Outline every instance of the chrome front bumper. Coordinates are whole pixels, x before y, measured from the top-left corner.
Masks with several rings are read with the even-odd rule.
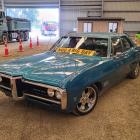
[[[24,83],[26,83],[41,87],[48,88],[59,91],[62,93],[62,97],[60,101],[56,101],[51,99],[46,99],[48,98],[41,97],[34,95],[32,95],[28,93],[24,93],[25,96],[27,96],[35,98],[41,100],[46,101],[60,105],[61,105],[61,109],[64,110],[67,108],[67,95],[66,91],[58,87],[56,87],[44,84],[40,83],[33,82],[31,81],[23,80]]]
[[[34,82],[25,80],[22,80],[22,77],[13,77],[3,74],[0,73],[0,76],[3,77],[8,78],[10,81],[10,87],[6,87],[6,86],[0,84],[0,88],[6,91],[7,90],[11,93],[10,95],[13,99],[17,101],[18,100],[24,99],[25,97],[26,96],[41,100],[41,101],[45,101],[59,105],[60,105],[62,110],[66,110],[67,106],[67,95],[66,91],[60,88],[51,86],[44,84]],[[60,101],[55,101],[57,100],[50,99],[43,97],[38,96],[30,94],[31,93],[27,93],[22,91],[22,96],[20,97],[18,96],[17,89],[18,88],[16,82],[16,80],[21,80],[23,85],[24,83],[29,84],[30,84],[41,87],[48,88],[49,88],[60,91],[62,93],[62,97]]]

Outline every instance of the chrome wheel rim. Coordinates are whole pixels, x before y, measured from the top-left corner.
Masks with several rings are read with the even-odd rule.
[[[136,76],[138,75],[139,71],[139,64],[137,64],[135,69],[134,72]]]
[[[90,87],[87,87],[83,92],[79,102],[77,106],[78,111],[84,113],[85,113],[91,110],[94,106],[96,102],[97,96],[97,94],[94,88]]]

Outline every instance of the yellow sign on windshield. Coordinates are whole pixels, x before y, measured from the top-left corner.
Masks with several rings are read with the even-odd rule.
[[[88,56],[92,56],[96,55],[96,51],[90,50],[81,49],[67,48],[58,48],[57,47],[56,52],[68,53],[73,54],[85,55]]]

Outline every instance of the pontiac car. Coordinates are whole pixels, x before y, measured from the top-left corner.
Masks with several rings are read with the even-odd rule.
[[[66,112],[72,112],[77,115],[83,115],[91,112],[94,108],[98,100],[98,97],[107,89],[113,85],[121,81],[123,78],[128,77],[134,79],[138,77],[139,73],[140,54],[140,50],[132,41],[128,36],[124,34],[110,33],[71,33],[67,35],[62,37],[52,46],[50,50],[44,53],[38,54],[31,56],[15,60],[11,60],[7,62],[0,62],[0,88],[6,95],[11,97],[16,100],[27,98],[44,103],[51,106],[55,105],[62,110]]]

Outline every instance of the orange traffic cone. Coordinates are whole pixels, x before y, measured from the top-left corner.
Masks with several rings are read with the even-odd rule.
[[[22,41],[20,38],[19,43],[19,48],[18,52],[23,52],[23,48]]]
[[[7,45],[7,39],[4,43],[5,47],[4,52],[4,57],[8,57],[9,55],[9,51]]]
[[[30,36],[30,47],[32,50],[32,38]]]
[[[39,39],[37,35],[37,47],[39,47]]]

